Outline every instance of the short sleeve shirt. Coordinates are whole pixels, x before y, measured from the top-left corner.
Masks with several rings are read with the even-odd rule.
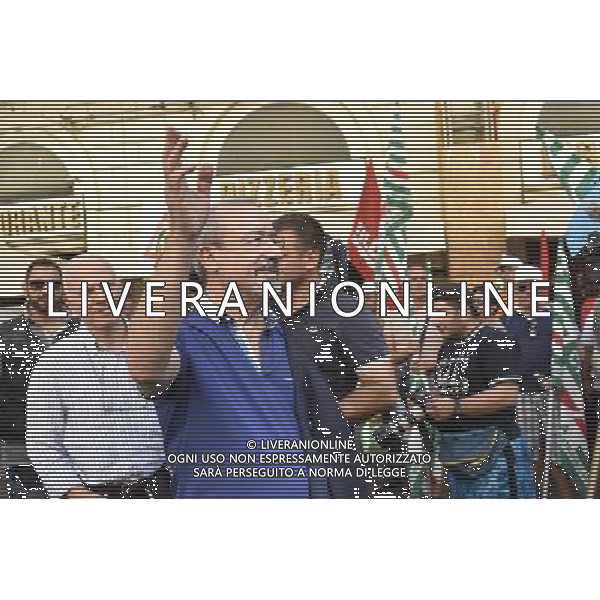
[[[598,309],[595,307],[587,316],[583,324],[580,339],[580,345],[592,347],[592,365],[593,384],[595,389],[600,388],[600,338],[598,334]]]
[[[459,399],[466,398],[505,382],[520,383],[519,365],[520,361],[520,353],[516,342],[502,329],[485,325],[479,327],[467,337],[459,341],[447,343],[441,348],[435,375],[436,388],[443,394]],[[493,425],[501,428],[510,435],[517,434],[515,408],[507,408],[488,415],[474,416],[463,415],[439,427],[443,430],[452,430],[470,428],[479,428]]]
[[[25,405],[27,384],[31,372],[36,363],[45,350],[61,339],[71,334],[77,330],[78,324],[75,320],[69,320],[62,329],[47,335],[40,335],[39,330],[35,329],[30,318],[24,314],[0,324],[0,439],[14,443],[25,443]]]

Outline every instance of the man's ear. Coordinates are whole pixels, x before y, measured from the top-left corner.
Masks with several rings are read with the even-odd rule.
[[[206,260],[212,257],[213,252],[213,248],[207,245],[203,245],[198,247],[197,254],[197,259],[200,261]]]

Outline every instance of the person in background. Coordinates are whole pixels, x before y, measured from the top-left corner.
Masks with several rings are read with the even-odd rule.
[[[532,463],[525,444],[519,434],[515,411],[520,395],[519,351],[517,345],[504,330],[482,323],[472,302],[468,302],[467,316],[461,316],[460,288],[449,286],[435,291],[434,310],[445,314],[431,318],[446,341],[439,352],[437,365],[432,375],[432,394],[426,401],[427,411],[440,433],[440,459],[447,470],[451,498],[535,498],[537,494]]]
[[[162,467],[164,460],[163,438],[154,402],[145,398],[129,374],[126,361],[127,325],[123,318],[112,315],[101,283],[107,282],[111,292],[117,299],[121,295],[122,287],[109,263],[100,257],[80,255],[68,263],[64,270],[66,303],[70,314],[81,317],[80,326],[76,332],[54,344],[39,360],[32,372],[27,392],[27,452],[51,498],[82,499],[105,498],[143,498],[168,497],[168,482],[164,483],[167,472]],[[82,317],[81,283],[88,282],[87,315]]]
[[[322,285],[321,287],[328,287],[332,288],[339,283],[343,281],[351,281],[360,285],[364,284],[364,279],[359,271],[350,259],[348,255],[348,251],[344,243],[329,234],[325,233],[325,248],[320,268]]]
[[[59,340],[74,332],[77,328],[77,321],[68,318],[48,316],[48,283],[53,281],[55,292],[55,306],[59,311],[63,305],[62,274],[58,262],[47,258],[40,258],[31,262],[26,271],[24,284],[25,300],[25,310],[23,314],[0,324],[0,468],[1,474],[0,497],[23,498],[44,498],[46,493],[29,460],[26,452],[25,429],[26,390],[31,371],[42,354]]]
[[[517,270],[525,264],[520,259],[507,255],[503,255],[497,268],[495,269],[500,283],[514,282],[515,275]]]
[[[502,257],[496,269],[496,276],[493,283],[499,294],[508,306],[509,301],[509,282],[514,284],[516,271],[525,264],[520,259],[505,254]],[[491,313],[489,317],[484,316],[484,285],[482,284],[477,286],[472,290],[471,295],[475,300],[477,309],[481,317],[489,324],[494,327],[498,326],[498,319],[501,319],[503,313],[499,305],[494,301],[491,302]]]
[[[572,261],[572,273],[574,277],[574,283],[572,287],[575,298],[580,297],[581,308],[579,312],[580,334],[579,340],[582,369],[582,383],[585,405],[586,423],[588,435],[588,447],[591,455],[594,450],[598,428],[600,393],[600,339],[599,333],[600,305],[600,262],[598,254],[598,232],[589,236],[588,243]]]
[[[531,305],[532,283],[543,281],[543,275],[540,269],[531,266],[523,265],[516,270],[514,278],[514,316],[503,316],[502,322],[509,333],[514,337],[521,347],[521,359],[523,378],[523,388],[528,393],[534,393],[542,391],[539,380],[550,377],[551,359],[552,316],[532,316]],[[549,302],[538,302],[537,307],[538,311],[550,311]],[[543,296],[544,291],[539,289],[538,294]]]
[[[539,481],[542,474],[543,423],[545,411],[548,382],[551,372],[552,332],[552,318],[548,316],[533,317],[531,313],[531,295],[533,282],[543,282],[543,275],[540,269],[532,266],[522,265],[515,270],[514,279],[514,312],[512,316],[502,315],[501,320],[507,332],[516,342],[520,350],[519,370],[521,378],[521,396],[517,409],[517,421],[524,439],[532,455]],[[539,302],[538,310],[548,310],[548,303]],[[540,289],[539,295],[544,295]]]
[[[409,377],[410,366],[419,363],[419,372],[435,365],[438,351],[443,341],[439,331],[427,315],[427,283],[431,280],[431,276],[423,259],[415,258],[408,260],[408,277],[410,285],[410,317],[404,317],[391,311],[385,321],[386,340],[391,349],[391,355],[396,365],[402,366],[403,377]]]

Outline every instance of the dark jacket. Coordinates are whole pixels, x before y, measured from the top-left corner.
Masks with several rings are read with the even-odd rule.
[[[504,316],[502,320],[506,330],[517,343],[520,349],[521,356],[519,366],[523,393],[542,393],[543,389],[539,382],[539,377],[549,377],[551,373],[552,333],[552,317],[539,317],[528,319],[520,313],[515,313],[512,317]]]
[[[0,324],[0,439],[10,443],[25,443],[25,411],[26,391],[30,374],[37,361],[46,348],[46,344],[31,330],[31,320],[25,315],[21,315]],[[78,325],[75,321],[69,321],[64,329],[52,338],[52,344],[76,330]]]

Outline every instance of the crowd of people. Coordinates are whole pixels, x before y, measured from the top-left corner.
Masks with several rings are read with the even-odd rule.
[[[173,130],[167,136],[165,156],[166,199],[169,210],[169,232],[151,280],[165,282],[160,318],[148,315],[141,302],[126,307],[122,317],[114,317],[107,304],[103,281],[117,294],[122,284],[106,259],[84,254],[68,261],[35,260],[25,276],[26,312],[0,325],[0,468],[4,474],[1,493],[12,498],[347,498],[383,496],[434,498],[536,498],[542,493],[544,404],[550,388],[552,317],[532,317],[530,310],[530,283],[543,280],[541,270],[506,256],[498,270],[498,280],[515,286],[514,316],[484,315],[481,290],[472,290],[464,312],[459,287],[435,283],[433,308],[446,316],[428,316],[426,288],[432,276],[425,262],[409,258],[408,269],[412,301],[410,318],[394,314],[382,317],[370,306],[348,318],[331,309],[330,296],[341,281],[362,282],[340,243],[330,238],[316,218],[300,212],[273,218],[252,203],[209,204],[211,171],[199,168],[197,188],[190,191],[181,159],[187,141]],[[429,455],[429,461],[408,462],[404,476],[363,477],[353,460],[349,473],[340,473],[325,461],[317,476],[296,465],[291,476],[235,476],[233,460],[261,440],[351,441],[352,453]],[[274,306],[267,317],[262,315],[262,282],[291,282],[294,300],[291,317]],[[202,311],[192,310],[180,317],[179,284],[195,273],[203,288]],[[248,314],[223,309],[216,301],[234,281],[247,302]],[[56,306],[66,309],[67,317],[47,316],[48,283],[53,282]],[[583,329],[582,348],[596,348],[596,326],[593,320]],[[351,313],[357,301],[350,291],[337,293],[337,303]],[[221,472],[199,474],[199,465],[212,459]],[[88,283],[87,310],[82,306],[81,283]],[[316,306],[310,307],[311,285],[316,289]],[[596,350],[589,365],[598,363]]]

